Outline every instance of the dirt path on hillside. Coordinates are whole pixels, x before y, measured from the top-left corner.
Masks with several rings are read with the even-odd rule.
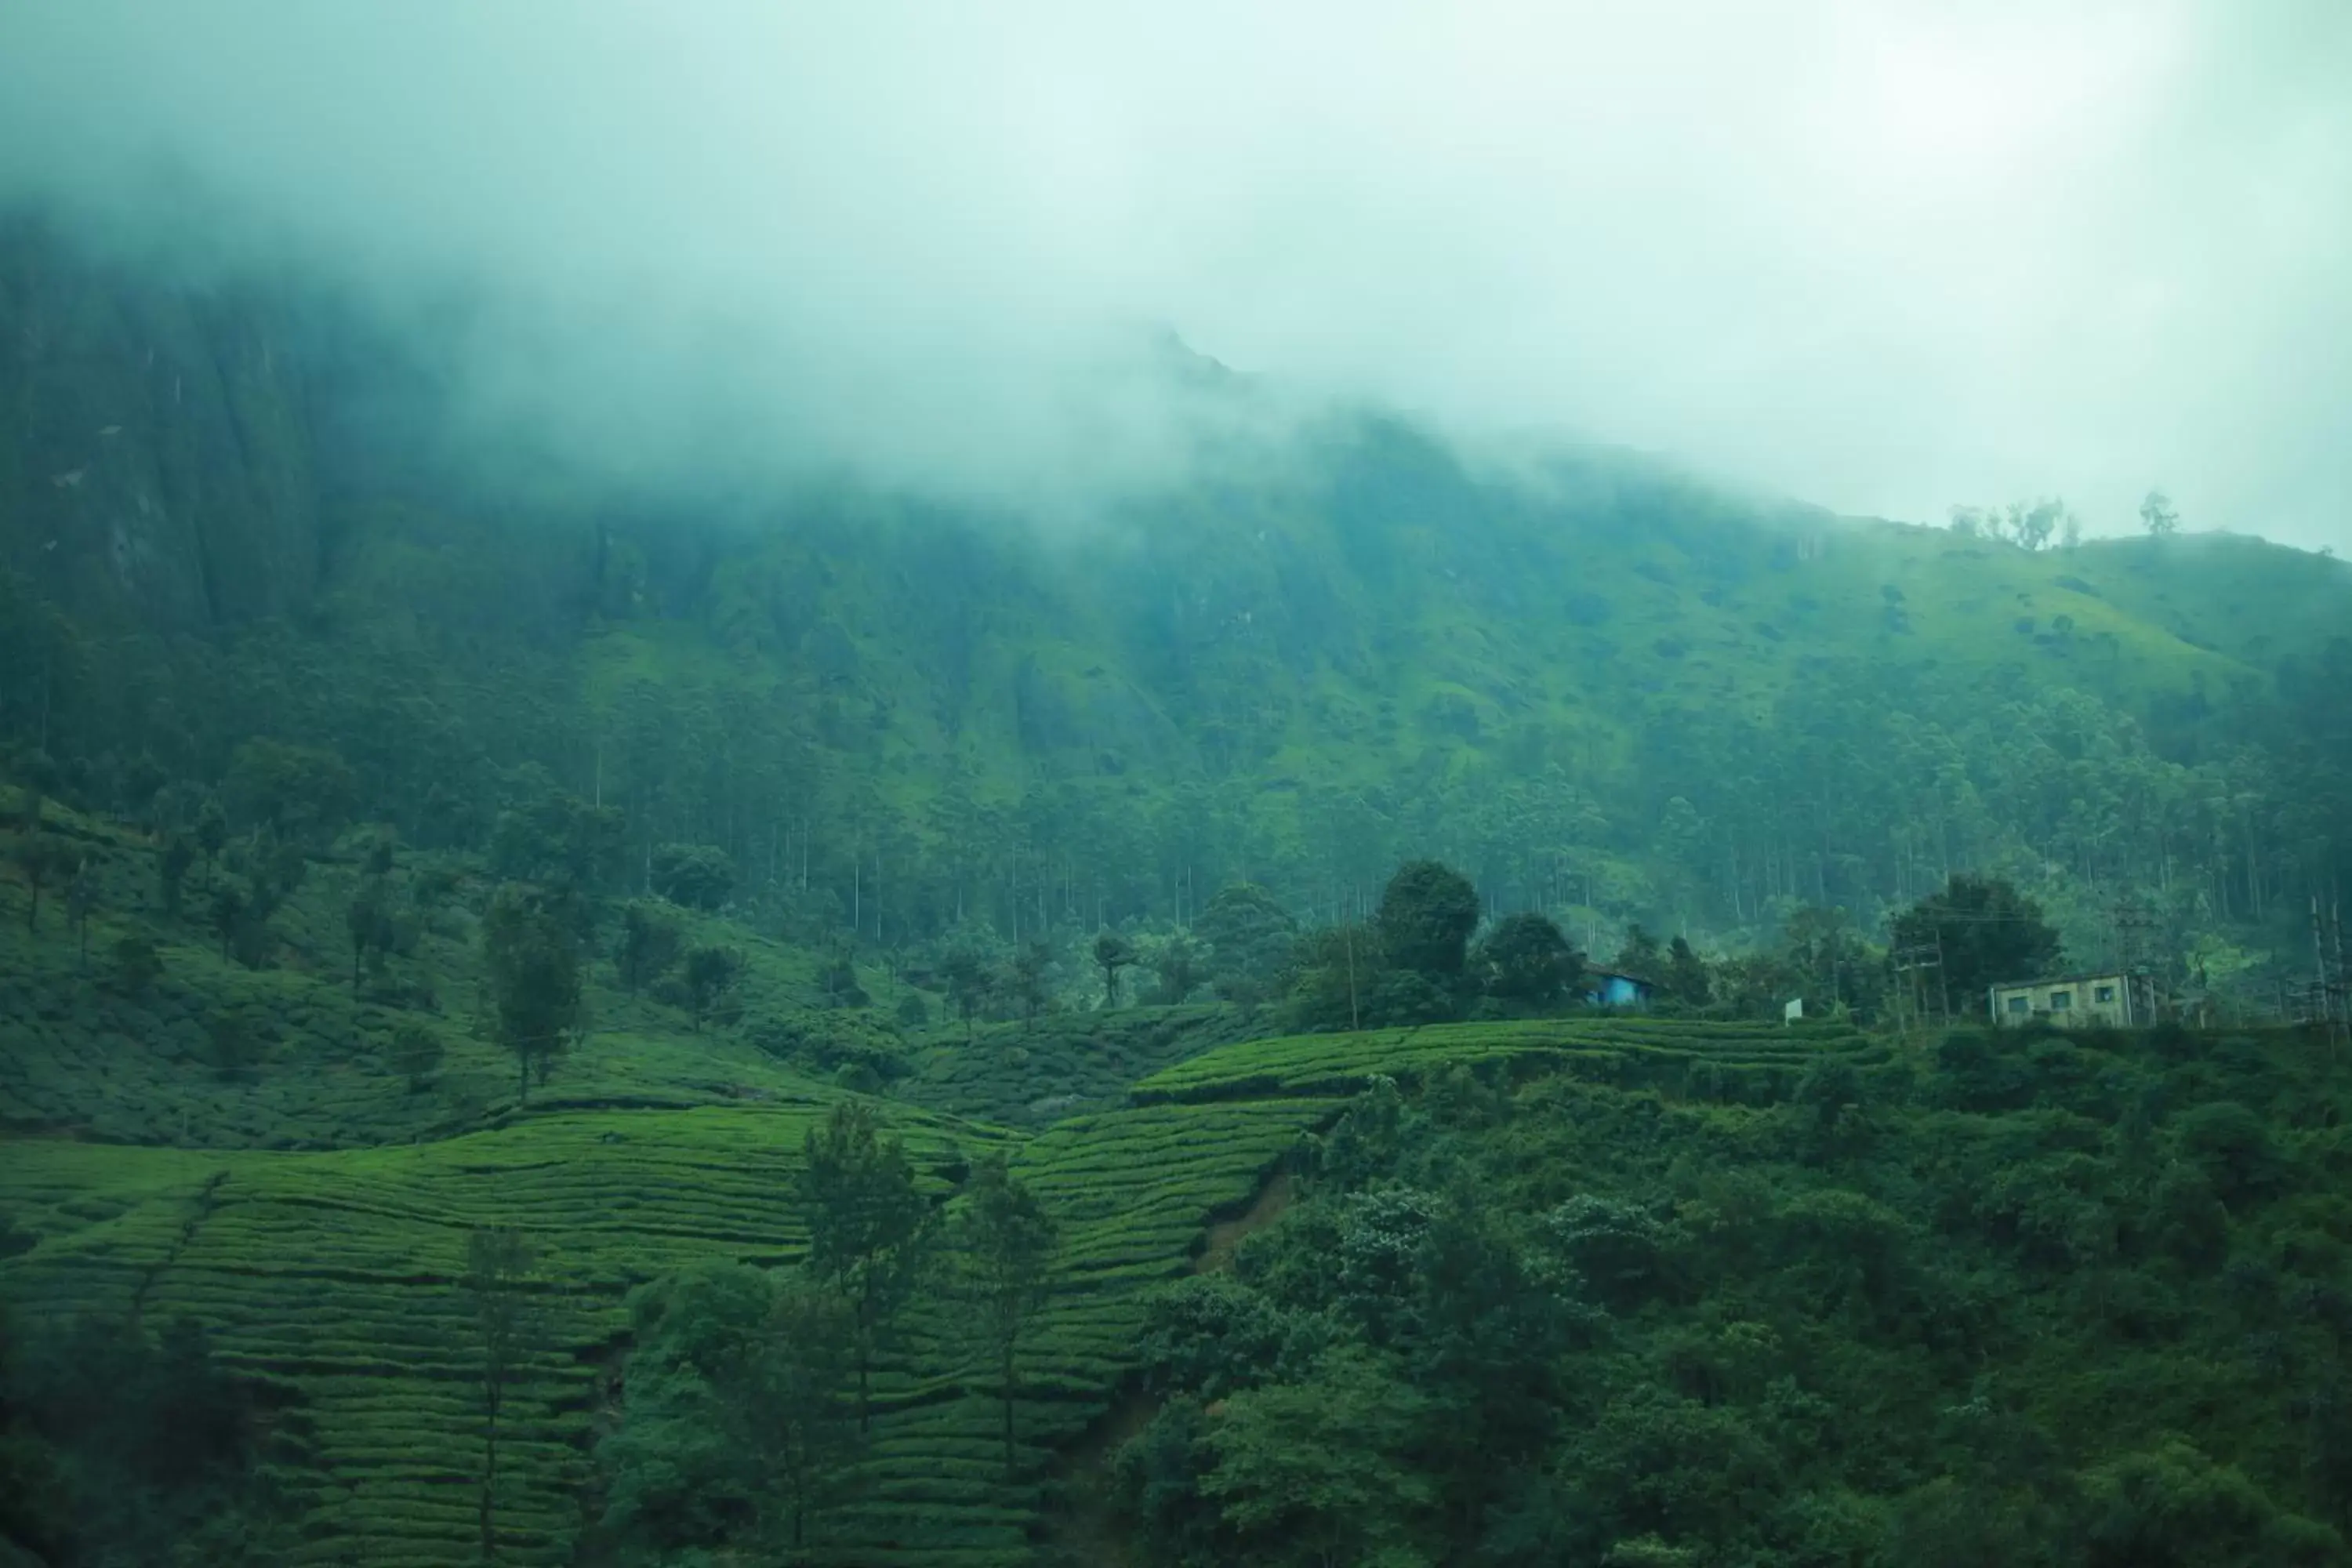
[[[1207,1229],[1205,1248],[1194,1261],[1194,1273],[1218,1272],[1232,1268],[1235,1249],[1244,1238],[1272,1222],[1289,1207],[1296,1196],[1297,1182],[1291,1170],[1280,1167],[1264,1181],[1248,1208],[1235,1217],[1213,1223]]]
[[[1138,1561],[1118,1521],[1112,1498],[1112,1466],[1118,1449],[1145,1430],[1160,1407],[1160,1398],[1139,1387],[1120,1390],[1109,1408],[1064,1456],[1062,1472],[1066,1484],[1066,1511],[1048,1516],[1043,1549],[1047,1562],[1090,1568],[1136,1568]],[[1265,1175],[1246,1208],[1229,1218],[1210,1223],[1203,1247],[1193,1261],[1193,1273],[1209,1273],[1231,1269],[1236,1247],[1244,1237],[1274,1221],[1296,1201],[1297,1179],[1286,1164]]]

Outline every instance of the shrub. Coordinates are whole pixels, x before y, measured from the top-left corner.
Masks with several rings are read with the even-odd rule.
[[[648,877],[654,890],[672,902],[686,907],[707,910],[716,910],[725,900],[737,878],[732,860],[718,847],[704,845],[667,844],[653,850]]]
[[[163,973],[163,965],[160,953],[152,941],[143,936],[133,934],[120,939],[113,946],[112,953],[115,979],[122,989],[134,994],[145,993]]]
[[[394,1071],[405,1079],[411,1093],[421,1089],[441,1065],[445,1048],[438,1034],[425,1026],[411,1023],[401,1025],[394,1033],[387,1055],[388,1062]]]

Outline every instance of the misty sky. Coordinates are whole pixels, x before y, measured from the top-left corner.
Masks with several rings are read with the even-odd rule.
[[[1845,510],[1941,521],[1949,505],[2062,491],[2097,532],[2129,528],[2142,490],[2165,485],[2192,527],[2225,526],[2352,553],[2352,4],[2345,0],[1881,0],[1098,4],[221,4],[74,2],[0,8],[0,184],[137,213],[237,215],[237,243],[296,247],[403,306],[464,286],[512,302],[475,357],[484,405],[551,415],[588,450],[672,462],[719,439],[852,460],[902,478],[999,487],[1147,453],[1155,418],[1124,356],[1160,325],[1233,365],[1314,389],[1388,398],[1466,430],[1549,427],[1660,450]]]

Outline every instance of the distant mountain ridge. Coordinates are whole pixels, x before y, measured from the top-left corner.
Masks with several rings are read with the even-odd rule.
[[[2346,875],[2345,741],[2324,700],[2352,662],[2352,570],[2245,537],[2107,541],[2051,552],[1730,497],[1660,462],[1580,452],[1499,479],[1399,417],[1337,409],[1235,464],[1062,532],[847,483],[695,498],[620,490],[532,460],[491,479],[434,460],[432,401],[330,310],[257,286],[156,284],[17,222],[0,242],[0,558],[16,581],[13,666],[57,673],[0,688],[0,733],[89,763],[171,749],[170,771],[216,778],[236,734],[278,732],[331,742],[359,767],[373,810],[424,842],[477,832],[526,763],[562,787],[625,803],[635,841],[718,842],[797,921],[833,921],[888,945],[982,915],[1004,934],[1132,916],[1181,919],[1226,879],[1262,879],[1309,916],[1353,908],[1402,853],[1438,851],[1470,869],[1494,908],[1543,904],[1595,933],[1631,918],[1730,933],[1805,901],[1843,904],[1866,921],[1959,864],[2004,864],[2043,884],[2084,946],[2120,889],[2174,898],[2179,932],[2269,915]],[[163,706],[135,714],[104,693],[131,689]]]

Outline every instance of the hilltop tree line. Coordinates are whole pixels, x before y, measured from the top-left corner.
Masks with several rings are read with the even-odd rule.
[[[1317,1031],[1552,1015],[1586,1005],[1595,970],[1635,977],[1656,1005],[1722,1016],[1773,1016],[1792,997],[1863,1018],[1951,1016],[1975,1010],[1986,984],[2046,973],[2059,959],[2060,937],[2039,906],[2003,880],[1960,874],[1895,917],[1894,940],[1937,949],[1932,994],[1916,974],[1897,986],[1888,948],[1865,939],[1836,906],[1789,904],[1777,930],[1741,954],[1704,956],[1686,933],[1662,940],[1634,924],[1609,956],[1588,954],[1560,923],[1537,909],[1494,915],[1469,876],[1432,858],[1397,868],[1363,917],[1305,926],[1265,887],[1241,882],[1218,889],[1186,926],[1104,926],[1009,943],[979,921],[891,955],[903,981],[898,1024],[929,1023],[925,988],[970,1032],[983,1016],[1034,1021],[1049,1007],[1215,999],[1268,1012],[1276,1026]],[[514,1055],[516,1099],[525,1101],[589,1027],[589,976],[602,965],[623,993],[677,1006],[695,1030],[739,1022],[746,958],[735,946],[689,939],[687,916],[725,909],[739,869],[717,846],[663,844],[650,856],[650,892],[630,898],[620,860],[625,822],[618,812],[550,788],[497,818],[478,865],[489,878],[475,890],[478,1026]],[[446,855],[417,863],[380,824],[347,831],[350,770],[325,750],[257,741],[238,748],[223,795],[202,797],[188,828],[156,823],[156,907],[185,916],[192,879],[224,958],[261,968],[276,952],[273,914],[305,881],[314,858],[343,861],[351,988],[405,1005],[439,1006],[420,942],[465,875]],[[47,796],[22,789],[10,852],[37,895],[54,861],[69,878],[66,917],[85,929],[95,898],[70,837],[48,830]],[[433,1030],[409,1023],[391,1041],[389,1064],[416,1089],[431,1080],[443,1047]],[[211,1020],[212,1060],[226,1079],[244,1077],[257,1054],[240,1018]],[[161,964],[152,939],[132,934],[109,958],[115,983],[134,994],[153,983]],[[834,945],[819,966],[824,999],[838,1007],[869,1003],[849,949]]]

